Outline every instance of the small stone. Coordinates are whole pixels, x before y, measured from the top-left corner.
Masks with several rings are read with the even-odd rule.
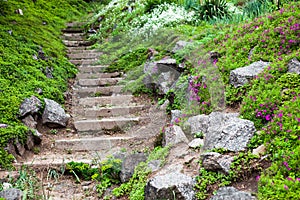
[[[154,172],[160,169],[161,161],[159,160],[153,160],[148,163],[148,168],[151,169],[151,172]]]
[[[175,53],[183,49],[187,46],[193,44],[191,42],[183,41],[179,40],[181,41],[176,42],[176,43],[173,49],[172,48],[172,53]]]
[[[43,134],[42,136],[41,132],[40,134],[38,130],[34,130],[32,133],[34,139],[34,143],[37,145],[39,145],[41,143],[42,139]]]
[[[203,153],[200,155],[202,162],[202,166],[207,170],[216,171],[220,171],[224,172],[228,174],[230,172],[230,168],[231,164],[234,159],[234,157],[233,156],[225,155],[220,154],[216,152],[206,152],[208,153]]]
[[[23,196],[23,192],[21,190],[13,188],[9,188],[11,189],[5,190],[0,192],[0,197],[1,197],[7,200],[22,200]]]
[[[2,184],[3,190],[9,190],[7,189],[12,188],[12,184],[5,182]]]
[[[23,13],[22,9],[17,9],[16,12],[17,14],[22,15],[23,15]]]
[[[63,108],[56,102],[52,100],[48,99],[45,98],[45,108],[42,116],[42,120],[43,124],[46,124],[51,127],[66,127],[67,122],[69,118],[68,114],[67,116]]]
[[[258,148],[253,149],[252,154],[256,155],[260,156],[258,155],[262,155],[266,153],[266,148],[263,144],[257,147]]]
[[[123,162],[122,161],[122,166],[120,174],[120,179],[122,183],[129,181],[132,176],[134,172],[135,167],[141,162],[147,161],[146,160],[147,158],[145,154],[143,153],[136,153],[138,154],[133,154],[126,156]]]
[[[204,140],[199,138],[197,138],[193,140],[188,144],[190,148],[198,148],[203,146],[204,144]]]
[[[43,90],[40,88],[36,88],[35,91],[36,93],[41,95],[42,93],[43,95]]]
[[[17,140],[15,143],[15,145],[17,153],[18,154],[21,156],[23,156],[26,150],[23,144],[22,144]]]
[[[293,59],[289,61],[288,66],[288,72],[290,73],[294,73],[300,75],[300,62],[295,58],[293,58]]]
[[[257,198],[251,195],[251,193],[240,191],[233,187],[222,187],[218,189],[215,195],[210,198],[210,200],[256,200]]]
[[[0,124],[0,128],[7,128],[9,126],[6,124]]]
[[[165,127],[165,132],[163,134],[163,146],[174,145],[175,145],[182,142],[184,143],[188,143],[188,140],[184,133],[180,127],[175,125],[173,125],[166,128]]]

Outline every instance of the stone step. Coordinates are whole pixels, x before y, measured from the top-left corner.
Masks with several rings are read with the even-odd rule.
[[[70,47],[72,47],[85,46],[89,46],[93,44],[95,42],[90,41],[80,40],[72,41],[74,40],[63,40],[63,44],[64,42],[65,46]]]
[[[77,65],[91,65],[96,64],[99,59],[97,58],[95,59],[85,59],[77,60],[71,59],[73,60],[69,60],[72,64]]]
[[[67,55],[69,58],[74,60],[79,59],[94,59],[99,57],[99,56],[103,54],[102,52],[94,52],[92,53],[85,52],[81,53],[77,53],[67,54]]]
[[[66,139],[56,140],[55,143],[55,148],[58,149],[64,150],[81,151],[105,151],[110,150],[114,147],[122,143],[131,139],[133,138],[129,137],[93,137],[91,138],[86,138],[70,139]]]
[[[119,81],[123,79],[124,78],[100,78],[98,79],[79,79],[77,84],[84,87],[88,87],[101,86],[105,86],[116,85]]]
[[[128,105],[132,102],[133,98],[133,95],[119,95],[115,96],[111,96],[97,97],[92,97],[80,98],[78,102],[78,105],[85,107],[104,106],[117,106],[117,105],[121,106]]]
[[[80,97],[80,98],[84,97],[101,96],[107,96],[115,94],[120,94],[123,88],[123,86],[109,86],[105,87],[96,87],[78,88],[74,88],[74,94]]]
[[[107,67],[108,66],[102,65],[83,65],[76,67],[79,69],[80,73],[100,73],[104,71]]]
[[[78,40],[85,40],[87,36],[83,33],[65,33],[61,36],[63,40],[77,41]]]
[[[103,117],[112,117],[125,116],[136,113],[145,109],[147,107],[143,105],[139,105],[137,106],[124,106],[120,107],[120,106],[116,107],[112,107],[92,108],[83,108],[75,109],[73,115],[75,112],[75,116],[77,114],[79,115],[75,117],[77,118],[79,118],[81,117],[89,119],[95,119]]]
[[[66,28],[75,28],[84,26],[87,22],[68,22],[70,23],[66,23]]]
[[[85,48],[79,47],[68,47],[67,51],[69,55],[70,54],[74,54],[87,53],[97,53],[100,51],[97,49],[87,49],[90,47],[83,47]]]
[[[82,132],[86,134],[100,133],[104,131],[116,131],[123,130],[127,127],[133,124],[137,124],[140,120],[140,118],[138,117],[124,118],[126,117],[115,117],[111,118],[105,118],[97,120],[93,120],[89,119],[85,120],[79,120],[74,122],[75,127],[78,132]]]
[[[77,79],[88,79],[103,78],[116,78],[121,76],[122,74],[118,72],[115,72],[111,73],[80,73],[76,75]]]

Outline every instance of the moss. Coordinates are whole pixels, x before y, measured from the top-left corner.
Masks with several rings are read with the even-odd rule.
[[[61,30],[65,27],[65,23],[73,19],[77,19],[85,13],[88,8],[88,4],[83,1],[67,0],[48,1],[44,0],[36,1],[0,1],[1,10],[0,15],[0,86],[0,123],[4,123],[9,125],[9,127],[0,129],[0,149],[2,157],[7,157],[3,150],[9,140],[17,138],[22,141],[25,141],[27,128],[21,124],[18,118],[17,119],[20,104],[24,99],[34,95],[41,99],[48,98],[64,103],[63,93],[67,88],[67,79],[74,76],[77,71],[75,67],[65,58],[65,48],[60,38]],[[47,78],[45,72],[46,67],[52,70],[53,78]],[[38,57],[38,52],[41,48],[46,58],[42,59]],[[44,92],[40,95],[35,91],[38,87]],[[15,11],[20,8],[24,14],[22,16]],[[0,166],[5,168],[6,164],[2,162]],[[11,160],[3,158],[7,163]]]

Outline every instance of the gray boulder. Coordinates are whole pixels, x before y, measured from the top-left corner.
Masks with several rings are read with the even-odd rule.
[[[182,113],[181,110],[171,110],[171,122],[169,123],[173,124],[176,123],[176,119],[181,118],[182,117]]]
[[[228,174],[230,171],[230,167],[232,162],[234,158],[233,156],[225,155],[220,154],[215,152],[208,152],[200,155],[201,160],[202,162],[202,166],[207,170],[215,171],[219,171],[224,172]]]
[[[26,117],[22,119],[23,124],[32,129],[36,129],[37,125],[37,123],[32,116],[33,115],[27,115]]]
[[[151,169],[151,172],[154,172],[160,169],[162,162],[161,160],[153,160],[148,163],[148,168]]]
[[[191,117],[187,120],[186,126],[190,126],[190,133],[193,135],[199,132],[206,134],[209,126],[209,117],[210,116],[202,114],[204,115],[199,115]]]
[[[122,165],[120,175],[120,179],[122,183],[129,181],[132,176],[134,172],[135,167],[141,162],[145,162],[147,158],[145,154],[143,153],[135,153],[137,154],[132,154],[125,157],[122,163]]]
[[[216,112],[210,114],[210,126],[207,131],[205,135],[205,139],[203,149],[207,150],[215,148],[223,148],[232,151],[236,152],[241,151],[245,149],[249,141],[252,137],[256,130],[253,122],[243,119],[238,118],[236,114],[229,114]]]
[[[247,83],[264,70],[269,64],[269,62],[258,61],[253,63],[248,66],[235,69],[230,72],[230,78],[229,76],[230,84],[232,84],[236,88],[244,85]]]
[[[291,73],[295,73],[299,75],[300,75],[300,62],[295,58],[291,60],[290,60],[288,64],[288,72]]]
[[[209,199],[212,200],[254,200],[258,199],[256,197],[251,195],[251,193],[240,191],[233,187],[222,187],[218,189],[216,194]]]
[[[166,128],[165,127],[165,132],[163,134],[163,146],[174,145],[183,142],[188,143],[188,140],[181,128],[179,126],[173,125],[174,126],[170,126]]]
[[[0,197],[5,199],[8,200],[22,200],[23,196],[23,192],[21,190],[13,188],[11,188],[0,192]]]
[[[146,63],[144,67],[144,72],[146,75],[143,80],[143,82],[147,88],[154,90],[157,89],[159,94],[166,94],[170,89],[175,87],[175,84],[178,79],[180,75],[180,74],[176,69],[177,65],[176,64],[176,60],[174,59],[165,59],[158,61],[154,62]]]
[[[175,53],[183,49],[188,45],[193,44],[191,42],[183,41],[179,40],[181,41],[176,42],[176,43],[173,49],[172,48],[172,53]]]
[[[45,108],[42,117],[42,123],[45,124],[46,124],[52,127],[61,127],[59,126],[65,127],[68,120],[70,116],[66,114],[64,110],[61,106],[61,105],[56,102],[52,100],[48,99],[45,98]]]
[[[198,148],[203,146],[204,144],[204,140],[199,138],[197,138],[193,140],[188,144],[190,148]]]
[[[152,178],[148,181],[146,186],[145,189],[145,200],[156,200],[160,199],[171,200],[175,199],[178,200],[194,200],[195,198],[195,193],[193,189],[195,183],[193,179],[190,177],[178,172],[172,172],[167,174],[159,176],[156,176]]]
[[[40,109],[42,105],[40,100],[37,97],[33,96],[29,97],[31,98],[26,98],[21,104],[19,109],[20,117],[24,117],[25,115],[30,114],[32,115],[37,114]]]

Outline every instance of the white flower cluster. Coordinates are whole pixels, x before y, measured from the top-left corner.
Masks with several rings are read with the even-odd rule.
[[[132,23],[130,28],[129,33],[134,36],[139,35],[149,36],[159,29],[165,27],[171,27],[186,22],[191,22],[195,20],[196,20],[194,11],[189,12],[182,7],[175,4],[171,4],[166,3],[159,5],[157,8],[153,9],[151,13],[142,16],[134,19]]]

